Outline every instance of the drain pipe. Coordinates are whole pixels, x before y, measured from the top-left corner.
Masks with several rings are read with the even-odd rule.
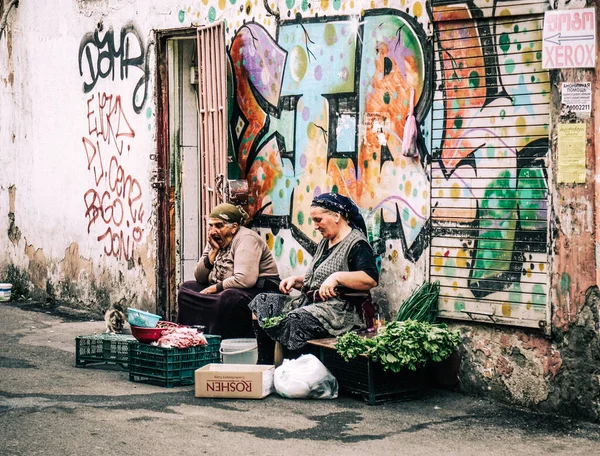
[[[13,7],[18,7],[19,0],[11,0],[8,4],[6,10],[2,16],[0,20],[0,40],[2,37],[2,35],[7,23],[8,15]]]

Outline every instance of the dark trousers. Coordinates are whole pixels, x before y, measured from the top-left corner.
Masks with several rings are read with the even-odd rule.
[[[203,294],[199,293],[209,285],[199,283],[195,280],[183,282],[178,292],[178,308],[177,323],[185,325],[206,325],[205,334],[220,335],[222,339],[239,338],[254,338],[254,332],[252,326],[252,313],[248,305],[253,298],[265,290],[254,287],[246,289],[230,288],[214,294]]]

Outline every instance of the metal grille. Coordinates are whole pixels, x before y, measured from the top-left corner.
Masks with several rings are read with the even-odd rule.
[[[457,4],[434,6],[435,60],[436,83],[432,119],[432,160],[431,222],[432,226],[430,280],[440,280],[440,316],[536,327],[545,327],[549,317],[548,294],[548,188],[547,157],[549,146],[549,114],[550,88],[548,72],[542,69],[541,59],[543,16],[531,12],[541,13],[542,3],[504,2],[507,7],[502,11]]]
[[[202,245],[206,244],[207,234],[207,217],[215,206],[221,202],[217,190],[217,179],[223,179],[226,174],[227,158],[227,112],[225,27],[223,22],[197,29],[198,51],[199,108],[201,170],[202,178],[201,204],[202,224],[201,233]]]

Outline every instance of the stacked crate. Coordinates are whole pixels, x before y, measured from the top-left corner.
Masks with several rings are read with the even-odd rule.
[[[130,381],[144,380],[167,387],[172,387],[176,385],[194,384],[194,373],[196,369],[212,363],[220,363],[220,336],[210,335],[205,335],[208,345],[198,346],[183,349],[167,348],[134,342],[129,343],[129,351],[128,364]]]
[[[81,336],[75,337],[76,345],[76,350],[75,367],[84,367],[89,364],[96,364],[100,363],[107,364],[116,364],[126,369],[128,361],[128,343],[135,340],[134,336],[123,334],[102,333],[93,335]]]

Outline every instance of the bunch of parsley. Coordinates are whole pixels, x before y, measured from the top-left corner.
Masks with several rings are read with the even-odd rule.
[[[338,337],[335,346],[337,352],[347,361],[363,354],[382,365],[384,369],[398,372],[405,367],[414,371],[431,361],[438,362],[449,357],[458,345],[461,339],[459,331],[450,331],[445,324],[434,324],[412,320],[406,320],[402,322],[394,321],[384,326],[379,333],[370,338],[362,337],[354,332],[350,332]]]

